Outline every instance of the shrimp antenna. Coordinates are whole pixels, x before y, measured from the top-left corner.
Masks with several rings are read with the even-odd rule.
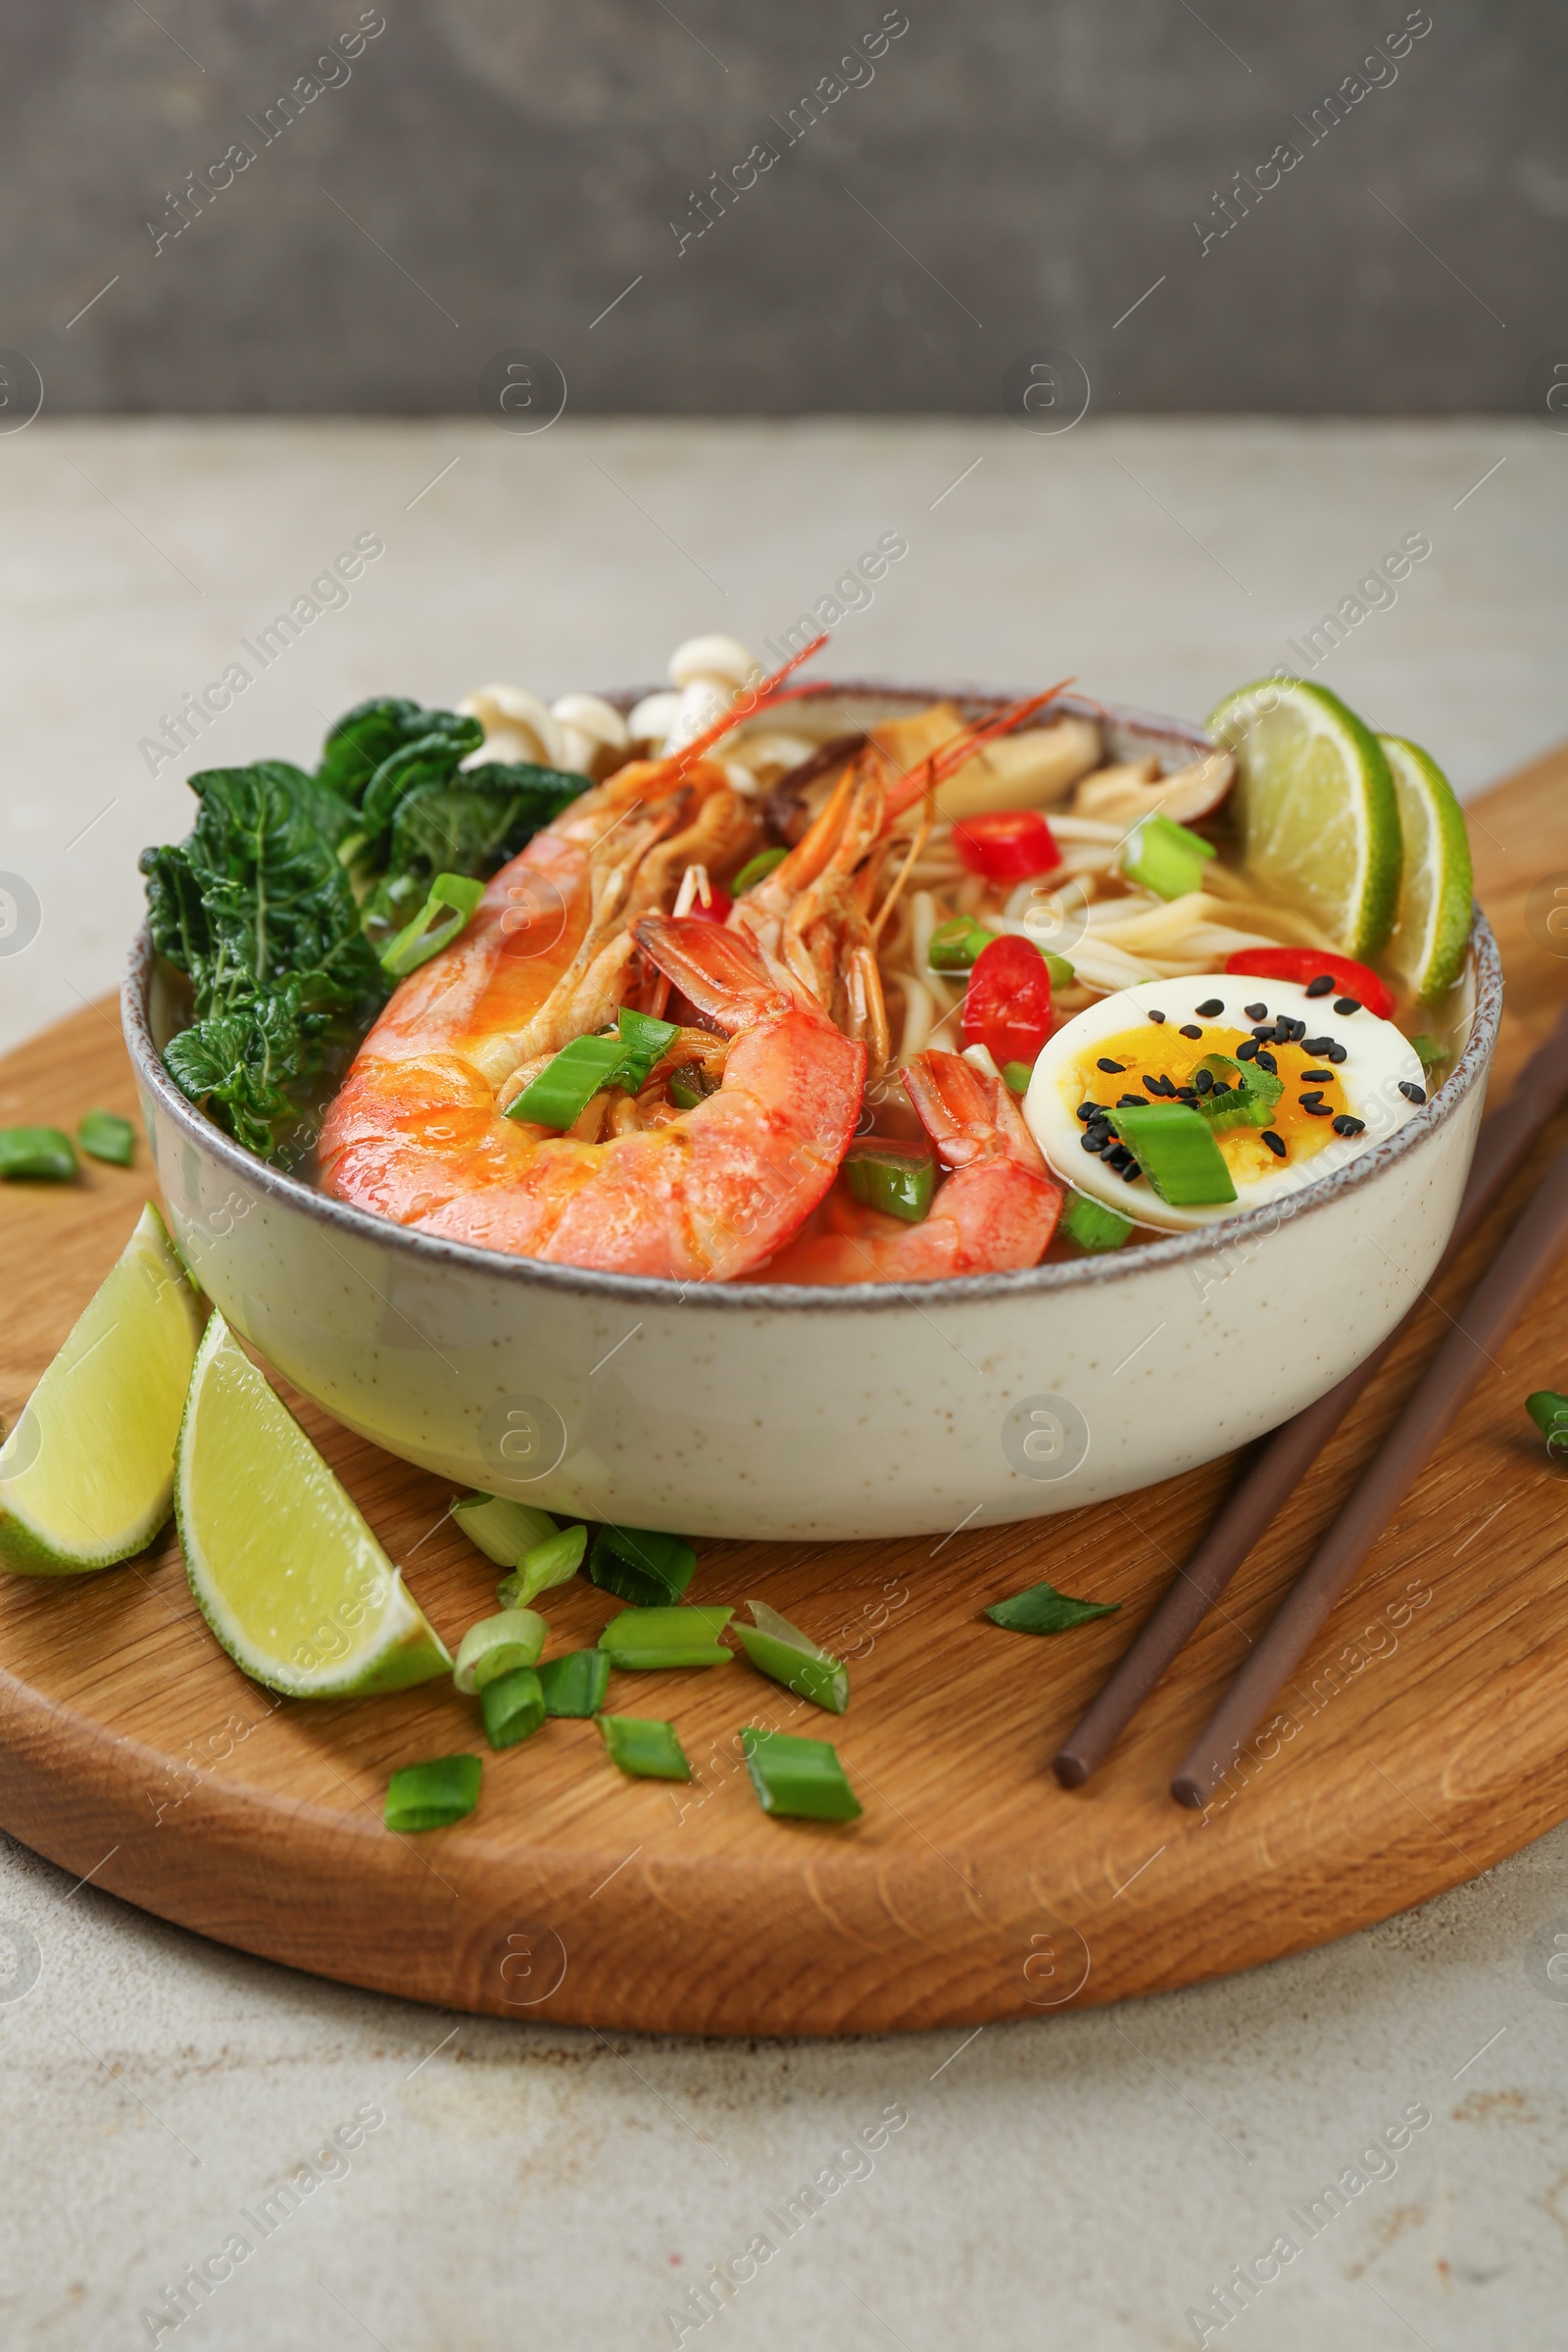
[[[724,736],[745,720],[781,700],[793,699],[806,689],[782,691],[784,682],[793,672],[816,655],[830,640],[825,630],[781,667],[745,692],[731,707],[705,730],[680,750],[679,758],[681,773]]]

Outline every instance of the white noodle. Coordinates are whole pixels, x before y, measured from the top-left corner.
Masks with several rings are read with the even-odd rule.
[[[924,1049],[931,1033],[935,1008],[929,988],[911,973],[901,971],[889,976],[904,994],[905,1016],[898,1059],[901,1064]]]
[[[1124,838],[1128,828],[1100,820],[1052,812],[1048,820],[1054,837],[1062,842],[1119,844]]]

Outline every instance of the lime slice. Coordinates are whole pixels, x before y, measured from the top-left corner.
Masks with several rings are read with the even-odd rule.
[[[1463,810],[1446,777],[1427,753],[1402,738],[1378,736],[1396,786],[1403,843],[1402,877],[1387,957],[1417,998],[1435,998],[1451,986],[1461,970],[1467,949],[1473,914],[1473,872]]]
[[[248,1676],[290,1696],[336,1697],[395,1690],[451,1672],[453,1661],[342,1485],[216,1312],[196,1355],[175,1459],[175,1507],[191,1588],[218,1641]]]
[[[1316,684],[1264,679],[1226,698],[1208,717],[1209,732],[1235,750],[1237,761],[1236,808],[1248,869],[1287,904],[1313,918],[1338,950],[1362,959],[1376,953],[1389,935],[1401,875],[1398,805],[1387,760],[1372,733],[1332,692]]]
[[[175,1441],[201,1328],[199,1301],[157,1210],[146,1206],[122,1255],[70,1333],[0,1451],[0,1566],[16,1573],[60,1576],[101,1569],[142,1550],[168,1518],[172,1504]]]

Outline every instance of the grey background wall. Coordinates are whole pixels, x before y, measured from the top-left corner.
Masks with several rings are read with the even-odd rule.
[[[1539,355],[1568,339],[1568,14],[1557,0],[1310,0],[1117,1],[801,1],[785,10],[703,0],[378,0],[360,53],[318,70],[329,37],[356,33],[360,0],[158,0],[157,8],[8,0],[0,118],[5,290],[0,341],[34,361],[51,410],[472,412],[486,360],[516,345],[552,354],[580,412],[996,411],[1014,398],[1037,346],[1065,348],[1089,374],[1096,410],[1408,412],[1525,408]],[[266,112],[307,76],[295,121]]]

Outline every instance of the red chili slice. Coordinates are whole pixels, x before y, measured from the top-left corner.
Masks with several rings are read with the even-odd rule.
[[[1034,808],[979,814],[956,822],[953,836],[960,858],[967,868],[997,882],[1026,879],[1052,871],[1061,862],[1061,854],[1044,816]]]
[[[1245,976],[1291,981],[1303,985],[1326,975],[1334,981],[1334,995],[1350,997],[1379,1017],[1392,1018],[1396,1001],[1392,991],[1374,971],[1356,960],[1313,949],[1281,947],[1239,951],[1227,959],[1226,972]]]
[[[960,1016],[963,1047],[984,1044],[1001,1071],[1010,1062],[1032,1063],[1046,1041],[1052,1022],[1051,975],[1043,956],[1029,942],[1012,934],[995,938],[982,952],[972,967]]]
[[[692,919],[723,924],[727,919],[733,903],[730,897],[719,885],[710,883],[710,904],[704,905],[700,897],[694,899],[687,915]]]

